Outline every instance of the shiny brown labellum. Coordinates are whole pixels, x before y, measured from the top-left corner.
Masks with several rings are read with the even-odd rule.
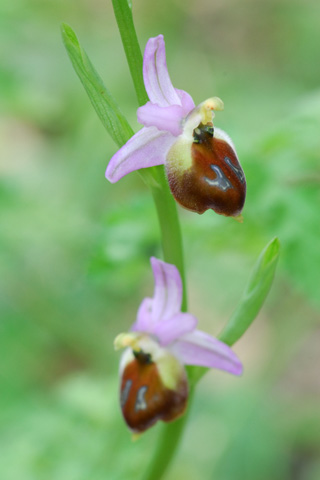
[[[208,209],[213,209],[216,213],[227,216],[239,216],[244,205],[246,193],[246,183],[244,174],[232,146],[224,140],[215,137],[213,127],[201,125],[194,132],[194,141],[191,145],[191,167],[181,172],[179,172],[167,167],[167,172],[170,188],[175,198],[183,207],[201,214]]]
[[[178,383],[176,390],[171,390],[165,387],[162,383],[156,363],[152,362],[150,356],[142,353],[137,355],[124,369],[122,376],[120,392],[120,396],[122,412],[126,422],[133,432],[143,432],[159,420],[169,422],[179,417],[184,411],[187,405],[188,391],[188,386],[185,374]]]

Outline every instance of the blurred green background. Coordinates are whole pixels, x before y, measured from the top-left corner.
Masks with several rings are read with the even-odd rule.
[[[113,337],[131,325],[142,297],[153,294],[149,256],[161,256],[158,226],[150,196],[136,173],[111,186],[103,177],[107,161],[117,149],[101,125],[73,71],[61,40],[59,26],[62,21],[69,23],[135,129],[137,104],[109,0],[15,0],[0,0],[1,65],[0,70],[0,273],[0,480],[138,480],[153,451],[160,426],[155,427],[134,444],[123,423],[118,404],[118,353],[113,352]],[[216,124],[226,130],[233,139],[248,179],[248,192],[243,225],[209,212],[201,216],[180,210],[185,247],[191,312],[199,318],[200,328],[217,335],[236,306],[255,261],[264,245],[276,234],[283,245],[276,279],[266,304],[255,323],[234,348],[246,367],[241,379],[211,371],[200,383],[181,450],[165,480],[320,480],[320,273],[320,134],[320,94],[319,29],[320,7],[318,0],[196,0],[133,0],[137,31],[142,49],[150,36],[165,34],[168,66],[174,86],[189,91],[196,104],[215,94],[225,101],[225,111],[216,115]]]

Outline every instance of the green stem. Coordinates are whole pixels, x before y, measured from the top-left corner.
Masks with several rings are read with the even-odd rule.
[[[151,462],[142,480],[157,480],[161,479],[170,465],[174,457],[182,439],[182,437],[187,421],[193,396],[193,390],[191,390],[189,396],[189,404],[187,412],[179,419],[172,423],[162,425],[162,430],[158,440],[158,444]]]
[[[157,167],[158,179],[157,185],[151,185],[151,191],[156,208],[161,232],[161,240],[164,258],[167,263],[175,264],[179,271],[182,279],[183,289],[182,311],[187,311],[187,299],[183,252],[181,231],[176,204],[174,199],[170,191],[163,167]]]
[[[132,77],[138,100],[140,106],[144,105],[149,99],[146,92],[143,80],[143,60],[133,20],[132,11],[129,5],[129,0],[112,0],[114,12],[120,33],[130,71]]]

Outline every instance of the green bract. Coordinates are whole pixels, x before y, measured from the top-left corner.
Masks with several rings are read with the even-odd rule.
[[[245,332],[254,320],[259,312],[267,296],[273,282],[275,272],[279,256],[280,244],[278,238],[274,238],[267,245],[261,253],[254,268],[248,283],[238,306],[231,318],[219,336],[220,340],[229,345],[234,344]]]
[[[64,43],[73,66],[87,93],[102,123],[110,135],[117,145],[122,146],[134,134],[125,117],[121,112],[116,102],[111,95],[93,66],[86,53],[82,48],[72,28],[66,24],[62,24],[61,30]]]

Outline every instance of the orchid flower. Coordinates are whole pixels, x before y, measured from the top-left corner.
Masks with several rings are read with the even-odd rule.
[[[133,325],[130,332],[119,334],[115,340],[115,349],[127,347],[121,359],[120,368],[121,381],[120,394],[122,413],[130,429],[134,432],[142,432],[151,426],[159,420],[171,421],[182,415],[186,408],[188,396],[188,382],[184,365],[194,365],[224,370],[235,375],[240,375],[242,371],[242,365],[235,353],[224,343],[196,328],[198,322],[196,318],[189,313],[181,312],[182,294],[182,281],[178,270],[175,266],[152,257],[151,262],[155,284],[154,294],[153,298],[145,298],[139,308],[136,321]]]
[[[244,204],[246,191],[246,181],[233,144],[229,136],[221,129],[213,127],[214,111],[224,110],[223,101],[217,97],[210,98],[196,107],[189,93],[173,88],[167,68],[164,38],[160,35],[147,41],[143,62],[143,75],[145,87],[150,101],[138,109],[137,114],[138,120],[144,127],[129,140],[111,159],[106,171],[106,178],[113,183],[135,170],[164,164],[170,188],[177,202],[187,209],[200,213],[210,209],[227,216],[239,217]]]

